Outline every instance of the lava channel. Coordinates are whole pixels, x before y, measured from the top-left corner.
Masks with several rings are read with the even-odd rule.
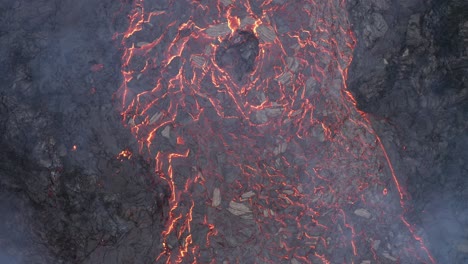
[[[366,114],[358,111],[353,97],[346,88],[347,71],[356,42],[347,18],[345,0],[316,1],[252,0],[162,1],[134,0],[127,30],[117,35],[123,49],[121,72],[124,80],[116,95],[120,100],[123,120],[138,140],[142,155],[155,160],[155,173],[170,190],[169,210],[157,249],[153,254],[155,263],[430,263],[434,261],[414,227],[405,218],[408,196],[399,182],[383,144],[372,128]]]

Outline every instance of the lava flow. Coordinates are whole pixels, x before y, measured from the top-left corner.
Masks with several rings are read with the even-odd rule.
[[[155,159],[156,173],[171,192],[166,220],[158,252],[152,252],[155,263],[434,263],[433,259],[414,228],[405,218],[407,194],[400,184],[380,139],[374,132],[365,114],[358,111],[345,83],[355,42],[347,17],[345,0],[316,1],[254,0],[163,1],[135,0],[127,30],[120,35],[124,51],[121,69],[124,81],[117,94],[122,103],[122,118],[138,140],[142,154]]]

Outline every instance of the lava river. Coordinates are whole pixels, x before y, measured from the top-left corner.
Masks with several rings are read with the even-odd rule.
[[[127,31],[117,34],[124,51],[121,71],[124,81],[115,96],[120,100],[123,120],[138,140],[141,154],[154,161],[158,184],[165,184],[169,191],[164,227],[153,258],[154,263],[434,263],[416,228],[404,216],[409,209],[407,194],[399,182],[380,138],[375,134],[365,113],[357,111],[353,97],[346,88],[347,71],[356,42],[347,19],[345,0],[312,1],[259,0],[178,0],[166,1],[134,0]]]

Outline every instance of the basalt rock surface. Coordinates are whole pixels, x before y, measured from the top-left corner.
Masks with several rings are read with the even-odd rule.
[[[400,1],[368,0],[366,1],[349,1],[348,7],[358,43],[349,73],[348,84],[357,100],[358,107],[372,116],[374,129],[384,138],[384,143],[391,151],[392,160],[396,163],[399,176],[406,186],[413,203],[412,220],[421,226],[421,231],[436,259],[441,263],[465,263],[468,259],[467,250],[468,228],[468,211],[466,204],[468,197],[467,161],[468,157],[468,82],[468,2],[455,0],[445,1],[424,1],[420,0]]]

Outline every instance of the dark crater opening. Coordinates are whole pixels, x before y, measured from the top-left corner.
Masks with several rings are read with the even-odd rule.
[[[253,72],[255,60],[259,53],[259,41],[252,31],[236,31],[235,33],[228,36],[220,43],[215,55],[215,59],[218,66],[226,70],[236,81],[241,82],[246,73]]]

